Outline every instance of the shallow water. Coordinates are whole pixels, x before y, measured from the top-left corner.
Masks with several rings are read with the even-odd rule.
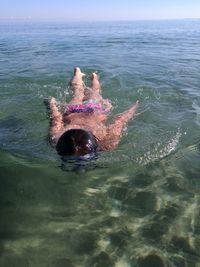
[[[0,28],[0,141],[0,214],[0,267],[39,266],[43,267],[86,266],[144,267],[169,266],[200,266],[200,199],[199,195],[200,177],[200,96],[199,92],[200,78],[199,66],[200,62],[200,20],[179,21],[102,23],[32,23],[27,24],[1,23]],[[86,85],[91,71],[97,71],[101,78],[104,97],[110,98],[114,106],[113,114],[120,113],[139,98],[140,106],[136,118],[130,122],[117,150],[113,152],[100,154],[98,160],[84,166],[68,164],[63,165],[53,149],[49,146],[47,138],[48,120],[43,100],[50,95],[55,96],[61,103],[69,99],[68,81],[71,77],[74,66],[79,66],[86,74]]]

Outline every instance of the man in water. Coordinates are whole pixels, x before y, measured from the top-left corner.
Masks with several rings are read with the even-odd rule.
[[[92,158],[99,151],[108,151],[116,148],[122,135],[123,130],[127,123],[134,115],[138,106],[138,101],[127,110],[115,117],[112,123],[108,124],[107,119],[112,106],[108,99],[103,99],[101,95],[101,89],[99,79],[96,73],[92,73],[91,78],[91,87],[86,87],[83,82],[82,78],[84,75],[78,67],[74,69],[74,75],[70,83],[71,88],[73,92],[73,97],[70,103],[63,105],[62,112],[58,109],[57,102],[53,97],[48,100],[48,104],[50,116],[50,125],[49,134],[51,142],[55,144],[58,154],[63,157],[70,158],[79,159]]]

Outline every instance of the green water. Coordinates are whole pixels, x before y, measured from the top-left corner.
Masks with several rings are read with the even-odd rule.
[[[104,23],[38,24],[11,24],[5,23],[0,25],[0,80],[0,262],[1,267],[21,267],[25,266],[50,267],[78,266],[95,267],[114,267],[200,266],[200,210],[199,206],[200,164],[200,97],[199,92],[200,76],[199,72],[200,52],[200,20],[190,21]],[[113,115],[122,112],[139,98],[140,104],[136,118],[129,123],[118,149],[112,152],[101,153],[96,161],[80,167],[72,164],[62,164],[54,149],[49,146],[47,136],[49,123],[43,100],[50,95],[55,96],[61,103],[70,99],[68,82],[71,77],[74,66],[79,66],[86,74],[85,83],[89,82],[89,76],[92,71],[98,71],[101,78],[104,97],[111,99],[114,107]]]

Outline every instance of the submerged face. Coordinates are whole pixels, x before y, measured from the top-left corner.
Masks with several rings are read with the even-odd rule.
[[[66,131],[60,138],[56,146],[56,149],[59,155],[64,156],[73,156],[77,157],[82,156],[89,154],[96,153],[97,148],[97,144],[95,138],[92,133],[86,131],[81,129],[73,129]]]

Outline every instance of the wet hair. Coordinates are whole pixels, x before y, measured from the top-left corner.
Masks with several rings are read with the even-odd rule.
[[[56,149],[59,155],[63,157],[82,157],[82,156],[95,154],[97,150],[97,143],[95,138],[93,134],[90,132],[80,129],[71,129],[62,134],[58,141],[57,146],[56,144]]]

